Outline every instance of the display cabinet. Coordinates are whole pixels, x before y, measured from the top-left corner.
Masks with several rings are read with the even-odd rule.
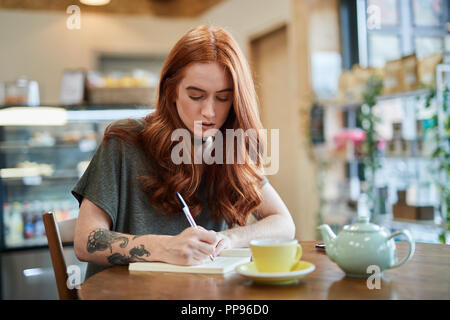
[[[377,134],[380,138],[378,145],[380,166],[377,170],[374,181],[375,197],[373,221],[391,230],[409,229],[416,241],[436,243],[442,242],[442,235],[445,230],[448,209],[445,205],[446,199],[442,197],[441,188],[447,188],[448,198],[448,178],[442,170],[442,166],[446,159],[435,157],[435,151],[438,144],[448,151],[448,138],[437,140],[432,133],[433,121],[437,121],[442,137],[446,137],[444,122],[448,120],[448,110],[443,110],[444,103],[448,103],[449,96],[442,92],[450,86],[448,74],[449,65],[442,65],[437,68],[438,89],[434,98],[430,100],[430,89],[422,89],[377,97],[374,113],[380,120],[376,127]],[[364,137],[359,115],[364,103],[357,101],[338,104],[329,101],[321,103],[323,110],[324,143],[314,145],[314,149],[319,168],[320,204],[319,222],[330,224],[337,232],[345,225],[354,222],[361,207],[361,195],[367,188],[363,158],[360,147]]]
[[[77,107],[0,107],[0,173],[1,247],[3,251],[26,249],[46,246],[47,241],[41,215],[45,211],[55,211],[57,221],[76,217],[78,213],[78,204],[70,191],[84,171],[102,138],[105,127],[113,120],[128,118],[143,117],[152,110],[148,106],[102,107]]]
[[[71,194],[71,190],[85,170],[103,137],[104,130],[110,122],[119,119],[143,117],[154,110],[148,106],[121,106],[12,107],[0,107],[0,268],[0,299],[57,299],[58,296],[42,218],[43,211],[54,211],[58,220],[70,219],[78,215],[78,203]],[[64,254],[67,266],[78,266],[83,280],[86,272],[86,263],[78,260],[74,252],[72,244],[64,244]]]

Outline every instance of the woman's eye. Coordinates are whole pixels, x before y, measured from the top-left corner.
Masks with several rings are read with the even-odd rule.
[[[228,97],[224,98],[219,97],[215,97],[218,98],[216,99],[222,102],[224,102],[228,101]]]
[[[227,97],[220,97],[216,96],[216,99],[221,102],[226,102],[230,99]],[[193,100],[199,100],[203,98],[205,96],[188,96]]]

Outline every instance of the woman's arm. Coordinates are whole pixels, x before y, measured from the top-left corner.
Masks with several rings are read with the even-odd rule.
[[[107,213],[85,197],[81,204],[75,232],[74,247],[76,255],[79,260],[101,265],[121,265],[139,261],[161,261],[169,263],[184,265],[193,265],[201,263],[213,253],[218,240],[217,234],[213,231],[207,231],[202,228],[187,228],[177,236],[157,235],[133,235],[115,232],[110,230],[112,224],[111,219]]]
[[[293,239],[295,236],[295,226],[290,213],[283,201],[273,187],[268,183],[262,187],[262,203],[257,212],[259,220],[253,224],[241,227],[236,227],[220,232],[225,238],[223,242],[224,246],[219,245],[216,254],[226,247],[248,247],[250,240],[258,238],[284,238]]]

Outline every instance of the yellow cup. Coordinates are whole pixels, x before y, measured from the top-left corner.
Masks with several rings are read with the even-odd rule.
[[[302,253],[302,248],[297,240],[273,239],[256,239],[250,241],[250,246],[254,263],[258,271],[259,272],[272,273],[289,272],[294,265],[301,259]]]

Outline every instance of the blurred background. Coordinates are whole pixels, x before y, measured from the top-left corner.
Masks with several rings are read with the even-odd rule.
[[[111,121],[128,117],[142,117],[152,111],[160,71],[165,58],[175,42],[191,28],[204,24],[224,27],[232,33],[249,61],[259,97],[261,118],[265,129],[279,129],[279,170],[268,178],[288,206],[296,225],[296,238],[300,240],[321,240],[315,227],[326,222],[338,233],[344,225],[353,223],[358,215],[370,215],[371,221],[392,230],[409,229],[417,242],[449,243],[448,218],[449,128],[448,93],[450,66],[450,4],[444,0],[84,0],[0,0],[0,209],[1,299],[58,299],[41,213],[52,210],[59,221],[77,217],[79,205],[69,192],[84,171],[102,138],[104,128]],[[79,265],[84,273],[86,265],[76,260],[71,243],[65,247],[67,265]]]

